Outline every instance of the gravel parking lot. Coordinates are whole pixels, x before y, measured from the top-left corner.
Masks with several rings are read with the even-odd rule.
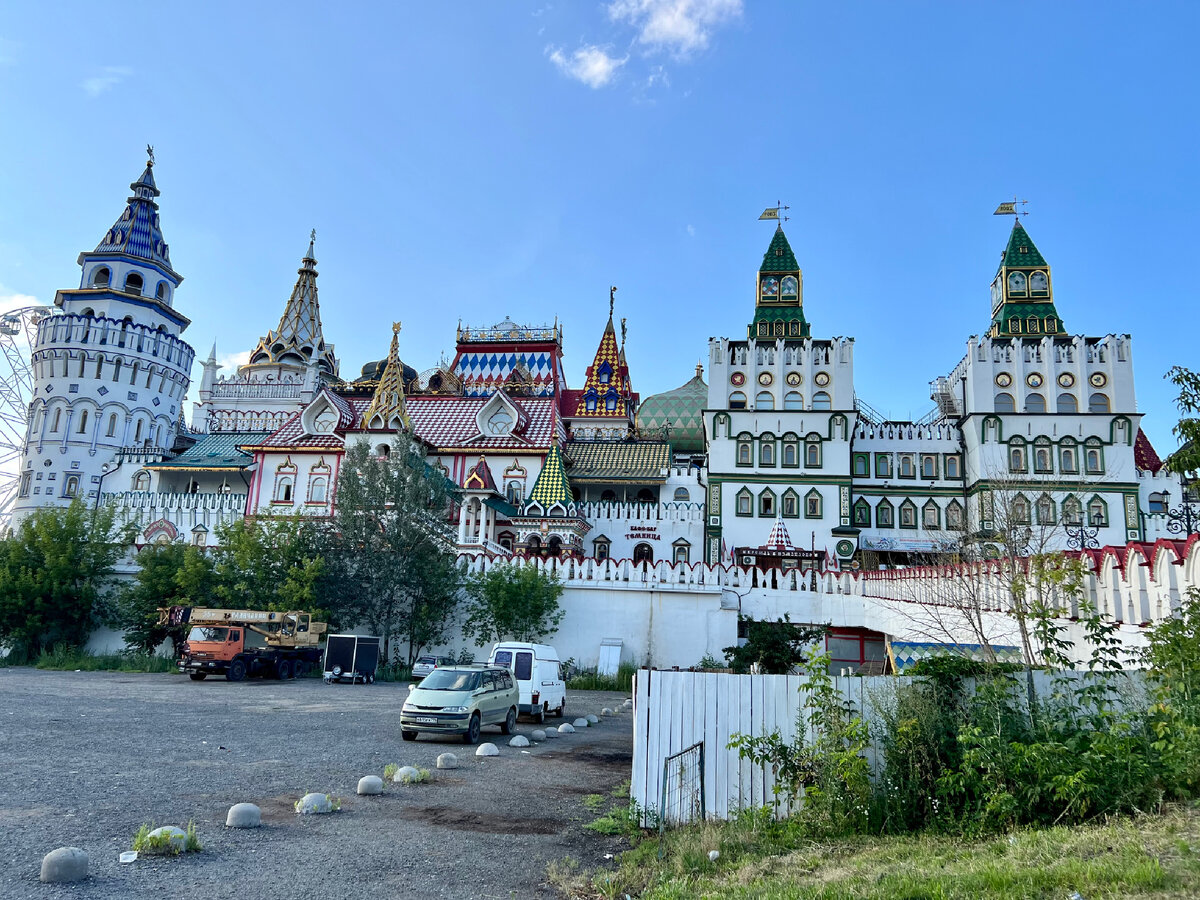
[[[629,778],[632,720],[628,711],[588,729],[518,751],[493,727],[484,729],[482,740],[497,743],[502,756],[482,759],[460,740],[424,735],[415,743],[401,742],[398,725],[405,684],[326,685],[316,680],[194,683],[176,675],[44,672],[25,668],[0,668],[0,857],[4,862],[0,898],[93,898],[371,898],[409,895],[422,898],[556,897],[544,883],[547,863],[565,856],[598,866],[618,842],[582,829],[594,817],[580,802],[586,794],[607,794]],[[169,859],[144,859],[124,866],[117,861],[142,823],[185,825],[195,820],[204,851]],[[447,749],[459,755],[461,769],[436,771],[432,783],[412,786],[388,785],[381,797],[356,797],[359,776],[380,774],[388,762],[428,767]],[[38,880],[41,857],[54,847],[74,845],[89,852],[91,879],[78,885],[42,885]],[[342,811],[326,816],[296,816],[291,804],[309,790],[342,797]],[[568,719],[620,704],[624,694],[574,691],[568,695]],[[243,800],[261,806],[265,827],[253,831],[225,828],[227,807]],[[536,726],[521,719],[517,731],[527,736]]]

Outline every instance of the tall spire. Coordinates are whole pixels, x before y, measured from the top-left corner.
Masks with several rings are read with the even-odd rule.
[[[316,364],[324,374],[335,377],[338,373],[338,362],[334,354],[334,347],[324,341],[318,300],[314,229],[310,234],[310,239],[299,270],[297,280],[277,328],[262,338],[250,357],[250,364],[287,363],[298,365]]]
[[[803,311],[802,273],[791,247],[781,226],[777,226],[756,278],[756,301],[754,318],[748,327],[748,337],[752,339],[807,338],[811,332]]]
[[[133,193],[128,199],[126,208],[92,253],[105,255],[120,254],[139,260],[155,263],[163,267],[178,280],[182,280],[171,268],[168,246],[163,238],[156,199],[160,196],[153,174],[154,161],[152,148],[147,147],[149,157],[142,175],[130,185]]]
[[[398,352],[398,335],[402,327],[400,322],[395,322],[392,327],[393,335],[384,371],[377,385],[373,399],[363,416],[363,426],[369,430],[396,430],[410,428],[410,421],[406,411],[403,380],[404,368]]]
[[[610,289],[610,306],[608,319],[592,364],[587,369],[585,383],[573,412],[575,416],[628,417],[627,403],[629,392],[627,367],[624,356],[625,319],[622,319],[622,340],[619,347],[613,321],[613,297],[616,287]]]

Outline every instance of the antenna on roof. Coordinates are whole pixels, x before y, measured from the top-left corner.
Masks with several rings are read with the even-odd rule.
[[[1006,215],[1011,214],[1018,218],[1022,215],[1029,215],[1025,209],[1020,210],[1016,209],[1017,205],[1027,206],[1028,200],[1018,200],[1015,195],[1013,201],[1001,203],[994,212],[993,215]]]

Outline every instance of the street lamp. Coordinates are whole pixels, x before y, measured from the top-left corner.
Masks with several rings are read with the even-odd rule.
[[[1084,512],[1081,510],[1079,519],[1075,522],[1068,521],[1064,523],[1064,530],[1067,536],[1067,549],[1081,551],[1099,548],[1098,534],[1101,528],[1105,527],[1105,521],[1102,513],[1096,513],[1091,517],[1092,528],[1085,523]]]
[[[1181,500],[1179,506],[1173,509],[1167,508],[1167,529],[1173,534],[1187,535],[1200,531],[1200,509],[1192,499],[1189,480],[1186,475],[1180,474]]]

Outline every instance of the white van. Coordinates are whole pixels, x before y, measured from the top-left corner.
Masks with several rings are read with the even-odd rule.
[[[549,713],[561,718],[565,711],[565,683],[562,678],[561,665],[557,651],[549,645],[519,642],[504,642],[493,645],[489,659],[489,665],[506,667],[512,671],[520,691],[519,712],[531,715],[536,722],[542,723]]]

